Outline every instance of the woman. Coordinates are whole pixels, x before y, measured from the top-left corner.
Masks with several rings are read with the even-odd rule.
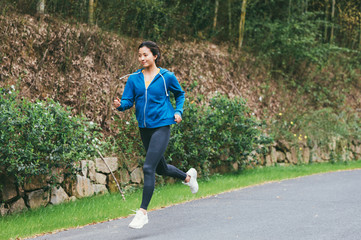
[[[153,42],[147,41],[140,44],[138,48],[138,59],[143,68],[130,75],[127,81],[121,100],[118,97],[114,102],[114,106],[120,111],[124,111],[130,108],[135,104],[137,119],[141,137],[146,153],[146,159],[143,167],[144,177],[144,185],[141,205],[134,218],[128,227],[140,229],[148,222],[147,208],[153,194],[155,183],[155,173],[162,175],[181,179],[185,185],[188,185],[194,194],[198,192],[197,173],[193,167],[186,173],[171,165],[166,163],[163,155],[169,142],[170,134],[170,125],[181,122],[182,118],[184,99],[185,101],[184,92],[174,74],[165,69],[158,67],[161,57],[160,48]],[[176,109],[174,109],[170,101],[169,91],[174,94],[176,102]]]

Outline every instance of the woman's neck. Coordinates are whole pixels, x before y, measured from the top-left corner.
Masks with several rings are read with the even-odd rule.
[[[146,68],[145,67],[143,71],[146,73],[153,73],[158,71],[158,68],[155,64]]]

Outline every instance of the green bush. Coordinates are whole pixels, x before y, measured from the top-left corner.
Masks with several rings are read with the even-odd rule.
[[[229,166],[233,163],[238,163],[240,170],[252,161],[257,161],[253,157],[255,152],[260,153],[266,151],[264,145],[273,141],[263,133],[262,128],[265,126],[253,117],[244,99],[240,98],[230,99],[224,96],[218,95],[210,100],[209,105],[200,107],[193,102],[186,101],[183,122],[173,127],[170,141],[167,152],[168,161],[172,162],[177,166],[185,170],[191,167],[196,167],[201,170],[203,176],[207,177],[211,173],[211,169],[222,165]]]
[[[361,129],[361,122],[358,113],[345,111],[335,112],[335,110],[330,108],[326,108],[319,110],[305,114],[304,116],[300,117],[299,122],[300,127],[303,129],[304,133],[308,135],[312,140],[317,141],[321,145],[326,145],[334,138],[341,138],[349,140],[356,139],[360,139]]]
[[[245,100],[240,98],[230,99],[224,96],[216,96],[210,100],[209,105],[200,106],[192,101],[186,101],[184,107],[183,121],[179,124],[171,126],[171,138],[165,156],[168,163],[171,163],[183,170],[188,170],[189,167],[195,167],[202,171],[202,176],[207,177],[211,174],[211,169],[221,165],[229,166],[233,163],[238,163],[241,169],[252,161],[257,161],[251,158],[255,152],[261,153],[267,149],[262,144],[270,143],[272,139],[264,135],[262,128],[264,125],[258,121],[250,114],[250,110],[247,108]],[[118,128],[118,132],[115,136],[116,145],[120,152],[124,153],[126,159],[144,159],[145,153],[140,138],[136,120],[133,111],[123,113],[122,117],[116,117],[114,128]]]
[[[289,113],[277,116],[270,125],[270,134],[277,140],[284,139],[296,145],[299,142],[306,142],[310,145],[315,142],[319,146],[327,146],[334,139],[344,139],[349,141],[354,140],[361,140],[361,122],[359,114],[353,110],[348,110],[337,111],[331,108],[323,108],[319,110],[315,110],[300,114],[294,113]]]
[[[100,147],[100,134],[95,124],[91,122],[87,122],[84,117],[71,116],[71,112],[52,100],[31,102],[26,99],[20,99],[13,89],[8,89],[0,88],[0,153],[1,165],[8,175],[13,176],[20,182],[27,176],[43,174],[51,175],[51,168],[64,168],[70,170],[74,170],[74,162],[94,156],[96,147]]]
[[[134,111],[134,107],[132,110],[126,111],[114,116],[114,123],[112,126],[113,131],[115,132],[113,140],[114,142],[115,148],[114,152],[118,153],[119,159],[123,159],[123,162],[128,161],[137,161],[141,159],[145,155],[145,151],[140,137],[138,125]]]

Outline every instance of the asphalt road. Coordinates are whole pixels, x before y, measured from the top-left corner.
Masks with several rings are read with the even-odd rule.
[[[319,240],[323,239],[361,240],[361,170],[354,170],[316,175],[266,184],[242,189],[170,207],[155,211],[149,212],[149,223],[139,230],[130,229],[126,226],[131,222],[131,217],[56,233],[35,238],[41,240],[50,239],[73,240],[84,239],[88,240],[127,239],[141,239],[170,240],[187,239],[194,240],[203,239],[210,240],[217,239],[226,240],[230,239],[257,240],[291,240],[296,239]]]

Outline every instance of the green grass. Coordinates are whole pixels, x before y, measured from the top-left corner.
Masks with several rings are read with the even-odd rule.
[[[138,209],[140,204],[142,191],[139,189],[126,194],[126,201],[123,201],[120,194],[110,194],[88,198],[80,199],[74,202],[32,210],[10,216],[0,217],[0,239],[12,239],[28,237],[58,230],[77,227],[127,216],[132,213],[131,209]],[[167,206],[209,196],[220,193],[254,185],[314,174],[342,170],[348,170],[361,168],[361,160],[349,162],[332,164],[328,163],[303,165],[297,166],[279,167],[267,167],[248,170],[237,173],[222,175],[216,175],[212,177],[207,181],[203,180],[199,180],[200,190],[196,195],[191,194],[188,188],[179,183],[156,187],[149,209],[153,210]]]

